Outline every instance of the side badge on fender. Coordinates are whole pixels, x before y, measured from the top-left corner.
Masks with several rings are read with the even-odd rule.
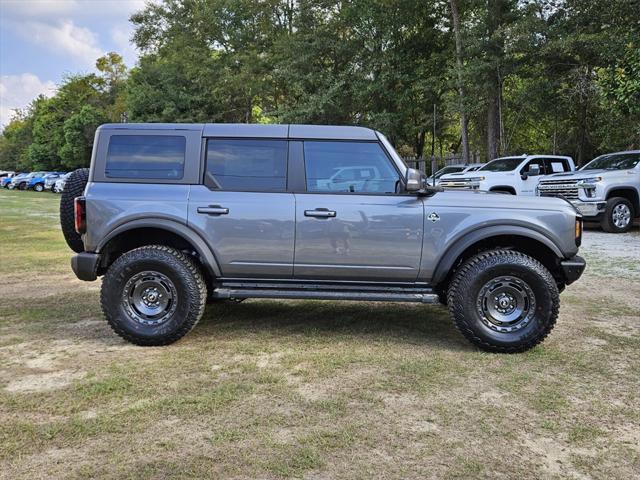
[[[427,216],[427,219],[435,223],[436,222],[440,220],[440,216],[437,213],[433,212]]]

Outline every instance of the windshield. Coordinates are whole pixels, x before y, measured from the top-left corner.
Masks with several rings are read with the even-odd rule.
[[[496,172],[511,171],[517,168],[523,160],[523,157],[506,157],[496,159],[486,164],[486,165],[477,170],[479,171],[494,171]]]
[[[459,167],[449,166],[443,168],[436,172],[434,176],[437,179],[441,177],[446,174],[455,173],[463,171],[465,167]]]
[[[614,170],[633,169],[640,161],[640,152],[634,153],[612,154],[599,156],[580,169],[583,170],[588,170],[601,169]]]

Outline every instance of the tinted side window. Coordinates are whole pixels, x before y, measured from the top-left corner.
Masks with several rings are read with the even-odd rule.
[[[224,190],[245,191],[286,191],[287,155],[287,140],[239,140],[209,139],[207,146],[207,160],[205,184],[210,187]]]
[[[138,135],[111,135],[109,142],[105,172],[106,177],[115,178],[142,179],[165,179],[178,180],[183,178],[185,157],[186,141],[184,136]]]
[[[395,193],[399,179],[399,175],[378,143],[348,142],[305,141],[304,146],[307,191],[311,192],[384,193]]]

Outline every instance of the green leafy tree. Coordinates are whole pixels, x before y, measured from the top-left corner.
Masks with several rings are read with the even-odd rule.
[[[85,105],[79,112],[72,115],[63,123],[64,143],[58,152],[61,158],[61,162],[64,167],[71,170],[89,165],[87,160],[90,159],[95,131],[99,125],[108,121],[105,111],[90,105]]]

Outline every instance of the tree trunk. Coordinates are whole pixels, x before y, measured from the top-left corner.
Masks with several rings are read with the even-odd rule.
[[[504,51],[504,41],[501,34],[497,33],[501,26],[503,21],[503,12],[505,5],[504,0],[487,0],[487,32],[488,44],[487,93],[487,160],[491,160],[498,157],[500,153],[500,103],[501,87],[500,68]]]
[[[462,152],[462,156],[464,163],[469,163],[468,119],[465,106],[465,96],[463,76],[463,50],[461,34],[460,17],[458,4],[458,0],[450,0],[453,27],[455,36],[456,54],[457,80],[458,85],[459,105],[461,133]]]
[[[487,160],[489,161],[499,157],[500,132],[499,111],[498,97],[496,93],[498,90],[497,86],[493,85],[488,88],[487,122]]]
[[[416,149],[416,158],[422,158],[424,150],[426,134],[426,130],[420,130],[417,137],[415,151]]]

